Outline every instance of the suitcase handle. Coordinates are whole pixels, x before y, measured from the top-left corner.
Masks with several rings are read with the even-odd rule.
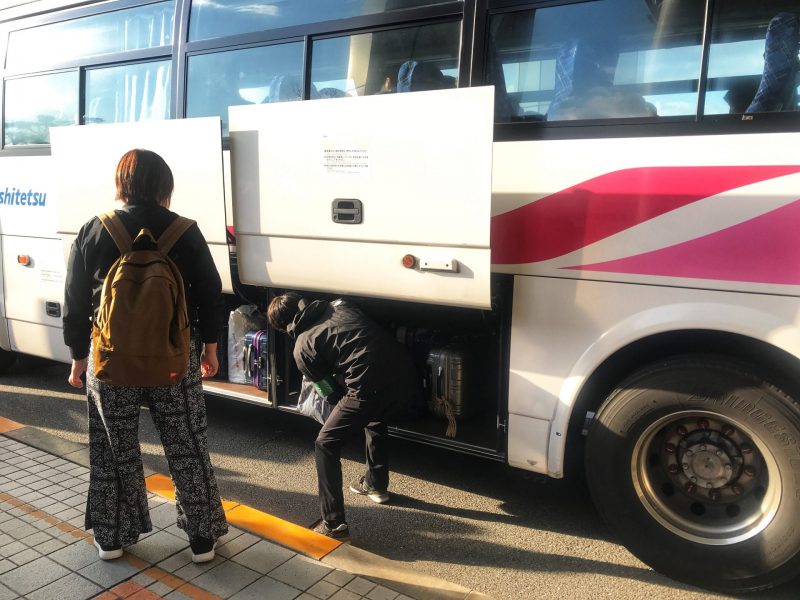
[[[243,363],[246,375],[252,379],[251,351],[251,346],[245,345],[244,349],[243,358]]]

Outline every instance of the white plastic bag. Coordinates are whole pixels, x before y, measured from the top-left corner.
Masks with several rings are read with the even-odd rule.
[[[259,311],[255,305],[243,305],[230,313],[229,319],[228,336],[228,380],[234,383],[250,383],[244,354],[245,348],[245,335],[249,332],[268,328],[268,318]]]
[[[297,408],[299,412],[305,416],[312,418],[323,425],[335,406],[326,401],[324,397],[320,396],[315,389],[312,382],[303,376]]]

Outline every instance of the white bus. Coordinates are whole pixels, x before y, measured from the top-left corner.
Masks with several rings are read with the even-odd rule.
[[[223,278],[231,309],[293,288],[320,299],[349,295],[412,347],[425,394],[441,393],[427,353],[431,346],[461,352],[459,383],[469,408],[453,423],[425,411],[394,427],[392,434],[559,478],[583,471],[598,509],[624,544],[643,561],[675,579],[728,592],[760,590],[795,577],[800,566],[800,235],[800,106],[798,102],[799,7],[796,0],[345,0],[315,3],[308,0],[19,0],[0,12],[4,61],[0,198],[0,366],[7,370],[18,352],[67,361],[60,323],[65,253],[81,223],[111,203],[113,165],[125,149],[146,144],[163,155],[176,173],[175,210],[198,220]],[[206,392],[294,411],[300,382],[286,339],[270,335],[268,390],[217,379],[206,383]]]

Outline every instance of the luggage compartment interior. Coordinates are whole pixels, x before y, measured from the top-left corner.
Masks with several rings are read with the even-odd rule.
[[[394,424],[391,430],[393,435],[433,445],[452,448],[473,454],[502,459],[505,455],[506,398],[511,305],[512,281],[510,276],[494,275],[492,279],[492,310],[479,310],[359,297],[347,297],[408,347],[415,364],[421,398],[414,405],[409,417]],[[293,341],[286,336],[278,334],[275,341],[275,365],[278,382],[277,406],[286,410],[296,410],[302,378],[292,359]],[[437,413],[432,412],[429,399],[447,396],[455,418],[454,432],[445,415],[448,411],[440,400]],[[302,292],[304,296],[316,299],[332,299],[342,296]]]

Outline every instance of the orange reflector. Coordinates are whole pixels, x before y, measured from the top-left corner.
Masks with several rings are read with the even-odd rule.
[[[402,259],[402,265],[407,268],[413,268],[416,264],[416,259],[413,255],[409,254],[406,254]]]
[[[23,266],[29,266],[31,263],[31,257],[28,255],[18,255],[17,258],[18,263]]]

